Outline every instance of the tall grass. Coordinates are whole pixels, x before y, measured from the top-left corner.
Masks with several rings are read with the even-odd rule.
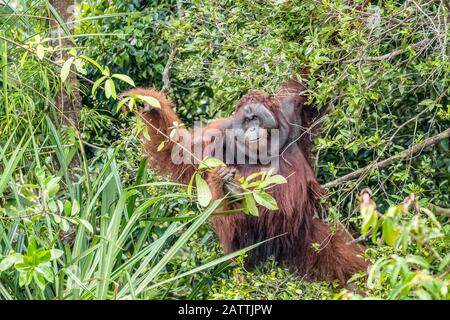
[[[96,147],[95,155],[85,153],[85,147],[90,144],[82,139],[83,133],[60,125],[55,98],[61,87],[57,68],[27,49],[28,41],[38,34],[42,37],[48,36],[47,17],[48,9],[52,9],[47,1],[38,1],[26,7],[26,13],[5,5],[0,10],[7,16],[0,25],[2,31],[0,41],[1,49],[0,152],[0,299],[113,299],[152,298],[151,289],[206,270],[241,254],[255,246],[216,259],[190,270],[181,270],[173,277],[163,277],[167,266],[205,222],[220,203],[215,202],[203,210],[196,210],[182,185],[166,182],[156,182],[148,178],[145,159],[132,169],[133,182],[124,184],[122,166],[124,144],[119,141],[113,145]],[[180,213],[175,218],[159,208],[169,201],[182,203]],[[186,209],[193,206],[194,214]],[[68,92],[77,89],[67,87]]]
[[[158,214],[158,210],[152,210],[157,203],[168,199],[185,198],[185,193],[168,193],[157,195],[139,203],[134,196],[141,194],[142,190],[151,187],[161,187],[162,183],[158,182],[150,183],[137,179],[134,185],[127,188],[122,187],[115,157],[120,148],[110,149],[99,173],[95,178],[85,177],[85,183],[70,186],[78,190],[74,195],[64,194],[67,190],[65,186],[52,197],[45,199],[44,194],[50,191],[44,186],[35,186],[41,196],[37,200],[25,192],[24,185],[32,181],[22,181],[13,178],[14,175],[33,177],[32,168],[25,165],[18,169],[17,164],[28,162],[25,151],[33,151],[38,155],[43,150],[36,144],[29,148],[30,141],[36,137],[32,134],[27,138],[23,137],[16,147],[11,144],[12,138],[1,145],[2,168],[4,168],[0,178],[2,188],[5,192],[2,198],[3,213],[0,222],[1,235],[0,248],[4,257],[11,256],[12,252],[28,256],[28,238],[35,237],[39,248],[62,250],[63,254],[50,264],[55,279],[42,289],[33,282],[23,287],[19,284],[20,271],[15,269],[15,264],[2,271],[0,295],[3,299],[15,298],[76,299],[98,299],[139,298],[149,289],[162,284],[155,281],[168,263],[186,243],[217,207],[219,202],[214,203],[194,218],[190,217],[184,222],[178,221],[167,223],[163,235],[153,241],[148,241],[152,228],[141,230],[138,223],[143,220],[150,220]],[[53,211],[52,204],[64,201],[71,203],[80,203],[80,212],[70,216],[70,222],[78,221],[74,231],[76,235],[73,244],[64,244],[61,238],[61,231],[55,215],[60,215],[60,219],[68,219],[64,212]],[[165,283],[216,265],[241,253],[240,252],[212,261],[206,265],[164,281]],[[26,214],[31,198],[37,211],[35,215]],[[56,150],[61,143],[58,135],[52,135],[50,140],[57,141],[53,146]],[[40,264],[32,266],[30,272],[39,274]],[[133,248],[128,250],[129,257],[124,258],[125,248],[131,243]],[[70,163],[60,163],[60,167],[67,168]],[[134,234],[139,231],[137,242]],[[175,236],[176,242],[170,241]],[[64,172],[60,171],[61,179]],[[9,154],[7,161],[5,154]]]

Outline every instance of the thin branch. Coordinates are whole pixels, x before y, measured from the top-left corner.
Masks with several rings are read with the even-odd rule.
[[[347,64],[361,62],[376,62],[385,61],[390,59],[401,54],[406,50],[402,49],[397,49],[387,54],[380,56],[370,56],[354,58],[355,59],[344,60],[343,63]],[[413,44],[409,45],[410,48],[415,49],[422,48],[426,46],[430,43],[430,40],[426,39]]]
[[[177,6],[177,14],[179,19],[182,19],[184,17],[183,0],[177,0],[176,4]]]
[[[171,86],[170,75],[170,70],[173,64],[173,62],[177,52],[177,49],[178,43],[176,43],[170,55],[164,68],[163,75],[163,85],[162,90],[163,92],[167,92],[169,91]]]
[[[175,56],[176,56],[178,47],[179,41],[177,41],[174,46],[165,66],[163,72],[163,85],[162,90],[163,92],[167,92],[169,91],[171,87],[170,74],[170,70],[173,64]],[[177,15],[179,19],[182,19],[184,16],[183,4],[183,0],[177,0],[176,4],[177,8]]]
[[[435,214],[437,215],[450,217],[450,209],[440,207],[430,203],[427,205],[430,209],[435,210]]]
[[[443,140],[450,137],[450,128],[446,130],[434,136],[433,136],[418,144],[413,145],[399,154],[391,157],[382,161],[373,163],[339,178],[335,180],[322,185],[323,188],[332,188],[345,182],[355,179],[359,177],[371,169],[374,168],[380,169],[388,166],[396,162],[408,160],[412,156],[417,153],[422,151],[422,150]]]

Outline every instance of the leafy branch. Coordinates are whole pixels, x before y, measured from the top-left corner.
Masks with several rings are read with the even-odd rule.
[[[360,169],[354,171],[335,180],[322,185],[323,188],[330,189],[349,181],[358,178],[370,170],[374,168],[379,169],[386,167],[396,162],[405,161],[411,158],[415,154],[420,152],[424,149],[441,141],[450,137],[450,128],[440,133],[429,138],[420,143],[411,146],[406,150],[397,155],[391,157],[381,161],[372,163]]]

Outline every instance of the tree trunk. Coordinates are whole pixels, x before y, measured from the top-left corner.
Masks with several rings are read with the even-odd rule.
[[[61,85],[60,91],[56,98],[56,105],[60,113],[61,124],[70,126],[78,130],[79,122],[79,114],[81,107],[81,97],[78,90],[78,81],[75,73],[71,72],[68,77],[65,83]],[[67,36],[56,17],[51,14],[50,26],[52,31],[52,36],[54,39],[54,46],[58,49],[54,56],[54,60],[66,60],[70,57],[67,49],[74,45],[73,44],[72,39],[64,36]],[[54,8],[58,14],[65,23],[70,33],[72,33],[74,26],[72,22],[74,19],[74,0],[50,0],[50,3]],[[65,88],[70,88],[66,92]]]

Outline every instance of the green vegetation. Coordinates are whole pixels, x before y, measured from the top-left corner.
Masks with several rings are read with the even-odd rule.
[[[330,185],[324,202],[328,207],[326,221],[345,225],[366,248],[366,256],[374,263],[368,273],[355,275],[352,282],[359,290],[341,289],[337,283],[306,282],[271,261],[252,271],[243,268],[244,250],[225,257],[206,219],[218,205],[193,196],[190,188],[158,177],[146,167],[137,139],[141,126],[132,115],[119,112],[117,94],[135,85],[165,87],[186,124],[199,119],[207,120],[231,114],[239,97],[251,88],[273,93],[288,76],[307,65],[310,70],[308,93],[311,102],[328,110],[322,133],[315,143],[315,170],[323,185],[356,170],[391,157],[450,128],[449,84],[450,80],[449,36],[450,12],[447,1],[308,1],[196,0],[180,2],[167,0],[76,1],[76,13],[69,22],[46,0],[0,2],[0,299],[373,299],[450,299],[450,153],[448,137],[386,167],[373,166],[354,179]],[[359,192],[368,186],[372,192]]]

